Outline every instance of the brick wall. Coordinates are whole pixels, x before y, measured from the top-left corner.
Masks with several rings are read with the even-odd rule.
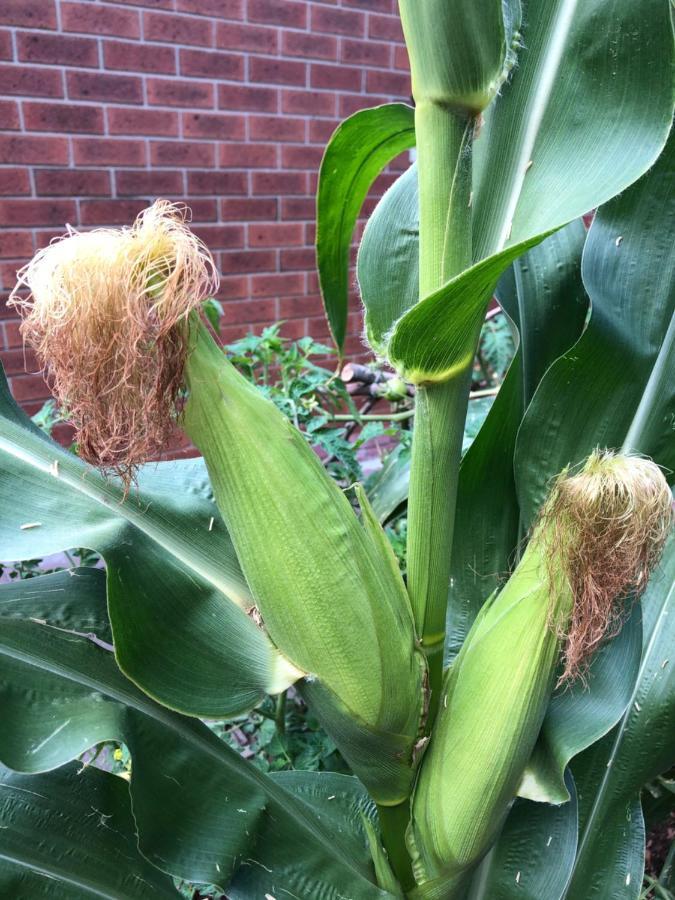
[[[31,413],[40,406],[47,393],[40,375],[25,374],[17,322],[4,303],[19,267],[68,223],[83,228],[127,223],[156,196],[185,201],[192,209],[196,232],[208,243],[221,269],[225,340],[241,336],[248,327],[287,319],[286,334],[327,336],[314,267],[314,190],[323,147],[339,120],[361,108],[408,97],[410,79],[394,0],[79,0],[0,0],[0,353],[17,398]],[[353,313],[348,352],[360,349],[358,312]],[[384,174],[378,183],[378,192],[395,176]],[[29,372],[36,365],[28,355]]]

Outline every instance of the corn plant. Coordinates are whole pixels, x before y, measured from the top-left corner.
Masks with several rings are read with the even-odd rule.
[[[417,391],[411,456],[375,483],[380,501],[389,476],[397,501],[373,504],[363,486],[354,485],[356,509],[291,422],[231,365],[198,312],[217,284],[213,259],[172,204],[158,200],[129,229],[75,233],[39,252],[20,274],[15,300],[24,315],[23,332],[48,370],[58,400],[76,427],[80,458],[61,449],[25,416],[0,383],[1,558],[33,559],[77,546],[98,552],[106,568],[76,568],[1,586],[0,885],[5,896],[177,897],[175,879],[210,885],[238,898],[539,898],[639,898],[644,867],[644,828],[639,791],[672,764],[675,705],[672,652],[675,564],[668,478],[675,468],[673,302],[672,28],[667,0],[544,0],[521,8],[518,0],[400,0],[401,15],[411,62],[415,108],[394,104],[357,113],[338,127],[325,152],[318,189],[317,257],[325,309],[339,351],[346,335],[350,243],[361,205],[376,175],[400,152],[416,145],[418,161],[387,191],[369,221],[359,249],[357,272],[369,346]],[[293,685],[339,749],[354,775],[297,771],[266,774],[245,761],[201,720],[239,715]],[[486,310],[494,292],[520,337],[516,355],[475,441],[461,458],[473,360]],[[107,740],[125,744],[131,763],[129,780],[73,762]],[[407,503],[407,579],[403,578],[381,524],[400,503]],[[177,423],[203,455],[194,461],[151,463]],[[597,209],[588,233],[579,217]]]

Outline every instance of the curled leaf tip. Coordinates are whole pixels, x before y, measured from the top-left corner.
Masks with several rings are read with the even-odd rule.
[[[160,199],[141,212],[131,227],[78,232],[70,227],[65,235],[37,253],[19,273],[10,301],[22,313],[22,334],[25,342],[34,348],[57,398],[74,424],[81,457],[107,471],[117,473],[128,483],[138,465],[161,452],[171,434],[188,346],[187,315],[217,288],[218,276],[209,250],[188,228],[189,209]]]
[[[551,624],[564,642],[564,670],[559,682],[569,682],[585,673],[589,661],[604,639],[616,635],[622,626],[627,598],[637,598],[645,589],[651,573],[657,564],[673,522],[672,496],[665,478],[658,466],[648,459],[596,450],[577,473],[566,471],[559,476],[542,514],[542,522],[548,545],[549,576],[554,594],[556,581],[562,576],[572,592],[572,616],[551,614]]]

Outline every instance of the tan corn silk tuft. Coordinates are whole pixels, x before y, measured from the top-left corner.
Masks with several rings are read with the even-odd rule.
[[[187,315],[218,287],[214,261],[204,244],[191,233],[186,223],[187,210],[160,199],[140,214],[131,228],[101,229],[81,234],[69,228],[68,234],[38,253],[18,274],[18,281],[10,300],[23,314],[22,333],[25,341],[36,350],[39,360],[52,381],[54,393],[76,427],[81,456],[104,470],[120,474],[129,483],[136,466],[160,452],[171,432],[188,348]],[[19,296],[24,287],[30,293],[26,300]]]
[[[558,479],[542,514],[552,591],[562,575],[571,589],[573,598],[571,617],[551,615],[551,623],[564,642],[564,671],[560,681],[569,681],[585,672],[590,659],[603,640],[619,632],[625,614],[627,598],[639,596],[645,588],[651,572],[657,564],[673,521],[671,494],[664,476],[656,464],[646,459],[597,450],[577,474],[563,473]]]

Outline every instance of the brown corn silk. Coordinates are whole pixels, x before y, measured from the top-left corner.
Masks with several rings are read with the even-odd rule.
[[[69,229],[67,234],[40,251],[18,274],[18,281],[10,299],[24,317],[21,328],[25,342],[34,348],[57,398],[74,424],[81,457],[107,471],[119,474],[128,484],[137,465],[159,454],[171,435],[188,349],[187,315],[217,288],[218,280],[212,257],[203,243],[189,231],[187,210],[160,199],[140,214],[131,228],[99,229],[84,233]]]
[[[562,574],[573,596],[571,615],[557,615],[555,604],[551,606],[550,623],[563,643],[564,670],[560,681],[565,682],[584,675],[590,660],[602,642],[620,632],[627,606],[626,599],[639,597],[659,559],[672,524],[672,497],[665,478],[656,464],[640,457],[620,455],[596,449],[579,472],[564,471],[558,478],[543,511],[539,525],[545,544],[553,596]]]

